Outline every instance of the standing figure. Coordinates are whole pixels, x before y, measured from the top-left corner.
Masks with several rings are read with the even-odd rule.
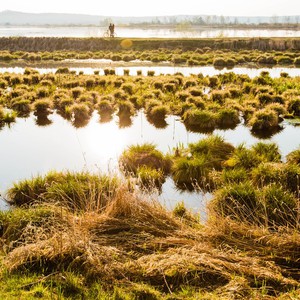
[[[110,23],[109,28],[110,37],[114,37],[114,36],[115,32],[114,34],[115,26],[113,23]]]

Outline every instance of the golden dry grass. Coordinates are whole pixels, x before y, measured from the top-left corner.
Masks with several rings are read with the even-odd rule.
[[[121,186],[105,208],[98,213],[88,210],[76,214],[64,207],[48,206],[42,208],[49,212],[38,221],[29,221],[19,228],[21,234],[12,240],[8,234],[10,226],[14,226],[9,218],[2,224],[3,232],[1,239],[4,251],[3,267],[10,272],[31,271],[45,275],[66,270],[82,274],[87,282],[98,280],[109,286],[122,283],[130,284],[143,282],[167,293],[178,290],[183,285],[200,288],[206,291],[213,291],[222,295],[247,295],[253,289],[265,287],[270,295],[276,295],[277,293],[299,288],[297,274],[289,268],[288,261],[299,264],[299,255],[300,235],[296,228],[292,234],[288,230],[276,232],[241,225],[227,219],[218,219],[218,223],[212,220],[206,225],[184,222],[166,210],[158,203],[144,200],[126,187]],[[30,209],[37,210],[42,207],[39,205]]]

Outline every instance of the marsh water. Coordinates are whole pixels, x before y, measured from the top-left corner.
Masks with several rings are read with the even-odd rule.
[[[151,26],[143,27],[120,27],[116,26],[116,33],[117,37],[148,38],[205,38],[228,37],[300,37],[300,30],[256,29],[245,29],[211,28],[178,26],[168,27],[155,27]],[[55,27],[47,26],[43,27],[25,26],[21,27],[5,26],[0,28],[0,37],[18,36],[35,37],[102,37],[107,29],[106,27],[92,27],[94,26],[86,27]]]
[[[99,60],[83,60],[79,61],[77,60],[54,63],[30,65],[30,66],[42,74],[51,73],[55,73],[58,67],[64,66],[77,73],[81,71],[85,74],[94,74],[94,71],[99,71],[99,75],[104,75],[104,68],[111,68],[115,70],[116,75],[123,75],[125,70],[129,70],[129,75],[137,75],[137,71],[141,71],[143,75],[147,75],[148,71],[154,71],[156,75],[160,75],[181,73],[186,76],[202,74],[205,76],[212,76],[229,72],[233,72],[237,74],[245,74],[252,78],[260,75],[263,70],[269,72],[271,77],[279,77],[282,72],[286,73],[293,77],[300,76],[300,68],[288,67],[258,68],[242,67],[226,68],[218,69],[212,66],[202,66],[194,67],[173,65],[169,63],[153,64],[155,63],[137,61],[129,63],[115,62],[108,60]],[[0,73],[10,72],[9,73],[23,74],[25,69],[24,65],[17,62],[13,64],[0,64]]]
[[[5,197],[5,190],[17,181],[41,174],[45,174],[51,170],[70,170],[77,171],[86,170],[98,173],[118,173],[118,159],[123,150],[130,145],[148,142],[157,145],[158,149],[166,153],[180,144],[185,146],[205,137],[205,134],[188,131],[178,117],[172,116],[167,117],[165,128],[157,128],[149,123],[141,110],[127,124],[123,124],[116,115],[109,123],[101,123],[99,115],[95,112],[87,125],[81,128],[75,128],[71,123],[55,113],[49,115],[47,119],[42,121],[32,114],[29,118],[18,118],[16,122],[0,129],[0,151],[1,159],[0,168],[0,209],[7,208],[1,197]],[[131,75],[136,75],[136,70],[141,70],[145,76],[149,70],[154,70],[156,74],[173,74],[179,72],[186,76],[193,74],[214,75],[230,71],[239,74],[247,74],[251,77],[257,76],[263,71],[268,71],[272,77],[279,77],[281,72],[285,72],[292,76],[300,76],[300,68],[291,68],[279,67],[258,69],[254,68],[236,67],[230,70],[226,69],[219,70],[209,66],[201,67],[191,67],[147,64],[139,65],[125,66],[101,60],[95,65],[93,59],[88,62],[75,62],[83,67],[75,67],[70,61],[67,65],[70,69],[77,72],[82,71],[87,74],[93,74],[96,69],[102,74],[104,67],[111,66],[116,70],[116,74],[123,75],[124,69],[129,69]],[[167,208],[172,208],[179,202],[183,201],[187,207],[205,217],[205,203],[213,197],[209,193],[180,191],[176,188],[172,179],[168,178],[164,184],[158,198]],[[294,122],[284,121],[282,125],[282,130],[264,140],[277,143],[283,158],[290,152],[298,148],[300,144],[300,130],[299,121]],[[218,134],[235,146],[244,143],[249,146],[257,142],[261,139],[252,135],[249,129],[241,123],[233,130],[215,130],[213,134]],[[0,67],[0,72],[23,73],[24,67],[10,66]],[[41,73],[56,72],[58,65],[34,67]],[[87,67],[85,63],[90,63],[94,65]]]
[[[16,122],[9,127],[5,125],[0,132],[0,154],[1,158],[0,179],[0,192],[5,196],[5,190],[14,182],[40,174],[45,174],[51,170],[68,170],[77,171],[86,170],[98,173],[118,173],[118,159],[123,150],[130,145],[148,142],[157,145],[158,149],[166,153],[180,144],[186,146],[190,143],[195,142],[207,136],[201,133],[189,132],[177,116],[169,116],[166,120],[166,127],[160,130],[148,122],[142,110],[136,116],[132,117],[131,122],[125,125],[121,123],[116,115],[109,123],[101,123],[99,115],[95,112],[87,125],[81,128],[75,128],[71,123],[55,113],[48,116],[47,122],[41,123],[33,114],[27,118],[18,118]],[[172,208],[179,202],[183,200],[187,207],[205,217],[205,203],[212,197],[209,193],[195,192],[191,193],[177,190],[172,179],[168,178],[162,187],[162,191],[158,198],[167,208]],[[284,121],[282,130],[265,141],[274,141],[278,144],[283,157],[299,147],[300,127]],[[249,146],[259,141],[258,137],[253,136],[248,128],[242,124],[231,130],[215,130],[214,134],[220,135],[227,141],[236,146],[243,143]],[[3,202],[1,209],[5,209]]]

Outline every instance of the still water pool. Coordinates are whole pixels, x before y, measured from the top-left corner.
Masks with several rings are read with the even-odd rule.
[[[40,127],[36,116],[32,115],[28,118],[18,118],[16,122],[9,127],[5,126],[0,131],[0,154],[1,158],[0,167],[0,192],[4,197],[6,189],[14,182],[40,174],[45,174],[51,170],[68,170],[77,171],[86,170],[98,173],[118,173],[118,159],[123,150],[130,145],[148,142],[157,145],[158,149],[165,153],[180,144],[186,146],[190,143],[196,142],[208,135],[200,133],[189,132],[177,116],[169,116],[166,120],[167,126],[161,130],[148,122],[144,113],[140,111],[136,116],[132,117],[130,126],[123,126],[116,115],[109,123],[101,123],[99,116],[95,111],[87,126],[80,128],[76,128],[69,122],[56,113],[49,115],[47,125]],[[205,216],[204,208],[206,202],[213,196],[200,192],[196,193],[178,191],[170,177],[164,184],[159,199],[167,208],[173,208],[178,202],[183,201],[192,210]],[[300,126],[283,121],[283,130],[263,141],[271,141],[277,143],[283,157],[300,146]],[[245,143],[248,147],[261,140],[257,137],[253,136],[248,128],[242,124],[231,130],[215,130],[213,134],[218,134],[235,146]],[[5,209],[3,201],[1,207]]]
[[[188,28],[181,28],[177,26],[164,27],[143,26],[145,27],[123,27],[117,26],[116,31],[116,36],[119,37],[146,38],[198,38],[235,37],[300,37],[300,30],[284,29],[235,29],[205,28],[196,26]],[[2,26],[0,29],[0,37],[20,36],[33,37],[103,37],[108,27],[89,26],[71,27],[31,26],[24,26],[20,27],[16,26]]]
[[[163,75],[168,74],[172,75],[176,73],[181,73],[186,76],[202,74],[205,76],[212,76],[232,72],[236,74],[245,74],[252,78],[259,76],[262,71],[267,71],[272,78],[279,77],[282,72],[288,73],[290,77],[300,76],[300,68],[279,67],[267,68],[236,67],[229,69],[225,68],[221,69],[214,68],[213,66],[191,67],[183,66],[174,66],[169,63],[157,65],[151,63],[145,66],[145,63],[138,65],[138,63],[126,63],[126,66],[122,66],[123,63],[104,60],[89,60],[77,62],[79,61],[65,62],[56,63],[55,66],[51,65],[40,67],[42,66],[34,66],[32,67],[41,74],[51,73],[55,73],[58,67],[61,66],[68,67],[70,71],[74,71],[78,74],[81,70],[85,74],[94,74],[94,71],[99,71],[99,75],[104,75],[104,68],[111,68],[115,70],[116,75],[123,75],[125,70],[129,70],[129,75],[136,76],[138,71],[142,71],[142,75],[146,76],[148,71],[154,71],[156,75]],[[0,73],[9,72],[7,73],[23,74],[26,67],[20,66],[0,66]],[[74,67],[75,64],[80,64],[80,67]]]

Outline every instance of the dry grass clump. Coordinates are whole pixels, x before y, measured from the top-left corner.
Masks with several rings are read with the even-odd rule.
[[[67,270],[83,276],[86,286],[97,280],[109,287],[123,284],[127,285],[141,283],[147,284],[161,293],[169,294],[178,292],[182,286],[221,293],[229,292],[231,286],[239,282],[245,282],[237,291],[242,293],[245,289],[250,293],[253,288],[266,288],[266,293],[270,295],[300,287],[292,271],[285,269],[283,262],[286,252],[293,260],[300,256],[293,248],[299,244],[298,234],[288,235],[288,231],[276,234],[263,235],[259,232],[251,232],[248,226],[249,235],[241,235],[246,226],[240,226],[233,230],[233,224],[219,218],[217,226],[200,227],[195,220],[192,226],[185,223],[163,208],[156,202],[150,202],[142,199],[135,193],[122,186],[110,199],[104,210],[97,212],[87,209],[76,215],[66,207],[51,206],[37,206],[33,208],[0,213],[0,220],[3,230],[0,235],[2,244],[5,250],[2,267],[12,274],[20,272],[33,272],[41,276],[46,276]],[[232,247],[236,242],[238,250]],[[285,252],[280,246],[285,246]],[[273,249],[275,256],[271,255]]]
[[[299,98],[294,98],[289,101],[288,104],[288,111],[295,116],[300,116],[300,98],[298,97]]]
[[[164,128],[168,125],[165,119],[170,110],[168,105],[164,105],[159,101],[153,100],[146,104],[146,112],[147,120],[157,128]]]
[[[232,129],[236,127],[240,122],[239,113],[236,109],[230,108],[223,108],[225,109],[220,109],[217,115],[217,123],[219,128],[224,129]]]
[[[114,102],[112,96],[110,100],[109,96],[108,98],[101,99],[98,103],[96,107],[100,116],[101,120],[101,122],[109,121],[112,119],[112,115],[114,112]]]
[[[5,111],[0,105],[0,128],[6,123],[10,123],[15,122],[15,121],[17,114],[15,111]]]
[[[37,176],[31,179],[21,181],[13,185],[7,192],[7,196],[10,203],[16,206],[27,206],[37,203],[56,203],[60,205],[66,206],[73,210],[83,210],[89,207],[90,209],[101,210],[106,205],[108,200],[115,192],[119,184],[119,181],[116,177],[103,175],[95,175],[84,172],[77,173],[67,172],[50,172],[44,176]]]
[[[282,275],[290,278],[291,279],[299,280],[299,254],[300,240],[299,227],[295,226],[286,226],[278,227],[276,231],[262,223],[253,224],[244,222],[240,222],[231,218],[223,218],[211,211],[211,218],[209,222],[210,234],[213,236],[211,240],[216,245],[221,245],[224,250],[235,249],[239,253],[240,251],[244,253],[246,257],[259,257],[263,258],[266,264],[270,266],[273,265]],[[274,283],[277,288],[281,285],[280,281],[274,281],[269,287],[269,289],[274,288]]]
[[[233,183],[225,185],[216,192],[215,197],[211,204],[219,215],[250,224],[261,224],[275,228],[279,226],[297,226],[299,213],[297,205],[297,197],[292,193],[288,191],[284,187],[277,184],[271,184],[263,186],[260,191],[250,180],[238,183]]]
[[[160,169],[154,169],[150,167],[144,166],[137,168],[137,170],[136,175],[138,179],[138,184],[143,188],[145,188],[151,190],[152,188],[156,188],[161,189],[162,185],[165,181],[165,176],[164,172]]]
[[[247,149],[242,145],[236,148],[228,160],[224,163],[223,168],[220,172],[213,172],[209,174],[211,180],[215,180],[218,188],[210,205],[215,213],[219,216],[232,219],[238,222],[245,223],[256,226],[260,225],[277,231],[279,227],[298,228],[299,224],[299,182],[300,170],[298,165],[292,162],[286,163],[281,163],[281,156],[277,145],[273,143],[262,143],[260,142]]]
[[[15,98],[11,103],[11,108],[17,112],[19,116],[28,116],[31,110],[31,101],[26,99],[21,99],[21,97],[17,97],[19,98]]]
[[[36,113],[37,114],[48,114],[50,113],[53,106],[52,101],[49,99],[43,98],[45,99],[40,99],[34,102],[34,110]]]
[[[92,111],[88,104],[86,103],[76,103],[70,106],[66,109],[66,113],[73,117],[73,125],[76,127],[81,127],[86,125],[91,116]]]

